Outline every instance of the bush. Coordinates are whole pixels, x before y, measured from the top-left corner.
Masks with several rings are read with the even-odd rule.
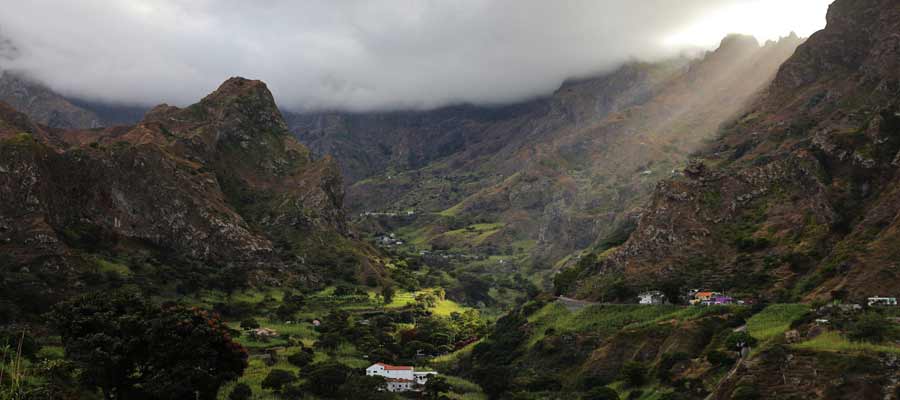
[[[240,325],[242,329],[247,330],[260,328],[260,325],[258,321],[252,318],[248,318],[248,319],[243,320]]]
[[[689,355],[683,352],[677,352],[675,353],[667,353],[662,356],[657,372],[657,376],[662,382],[667,383],[671,381],[671,369],[680,362],[691,359]]]
[[[879,343],[884,341],[889,335],[892,324],[882,315],[873,311],[864,314],[851,324],[848,333],[849,338],[854,341],[862,342]]]
[[[247,384],[243,383],[238,383],[233,389],[229,395],[228,400],[250,400],[252,396],[252,390]]]
[[[305,349],[298,352],[287,357],[287,361],[291,364],[296,366],[302,368],[311,363],[314,358],[314,354],[310,351]]]
[[[621,374],[624,381],[631,387],[637,387],[641,386],[646,382],[647,368],[642,363],[636,362],[628,362],[622,367]]]
[[[731,357],[726,353],[721,351],[714,350],[707,354],[706,358],[712,365],[717,366],[729,366],[734,364],[735,359]]]
[[[660,396],[659,400],[691,400],[690,396],[687,395],[683,393],[675,392],[670,392],[664,394]]]
[[[742,347],[747,346],[752,347],[757,344],[757,340],[745,331],[739,332],[732,332],[726,339],[725,344],[728,349],[735,351],[739,351]]]
[[[734,400],[756,400],[760,398],[759,391],[753,386],[747,385],[743,385],[738,387],[732,392],[731,399]]]
[[[600,386],[601,387],[596,387],[590,390],[580,398],[583,400],[619,400],[620,398],[616,391],[608,387]]]
[[[260,386],[263,388],[272,390],[277,393],[282,391],[284,387],[298,380],[297,377],[289,371],[278,369],[274,369],[265,377]]]

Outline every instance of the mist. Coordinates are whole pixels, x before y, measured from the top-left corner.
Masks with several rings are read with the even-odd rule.
[[[330,109],[356,111],[432,108],[455,103],[491,104],[508,103],[550,93],[565,80],[605,72],[631,59],[652,61],[688,50],[692,46],[667,40],[723,8],[767,0],[575,0],[562,2],[537,0],[464,0],[442,1],[416,0],[339,1],[141,0],[28,0],[2,0],[4,11],[0,17],[0,68],[19,71],[66,95],[101,102],[151,105],[165,102],[178,105],[192,104],[232,75],[265,80],[282,107],[293,111]],[[815,4],[824,24],[823,0],[807,0]]]

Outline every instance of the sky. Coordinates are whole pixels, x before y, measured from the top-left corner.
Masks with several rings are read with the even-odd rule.
[[[699,48],[712,49],[729,33],[753,34],[762,42],[795,32],[804,37],[824,27],[829,0],[258,0],[0,0],[0,68],[21,71],[65,95],[114,103],[149,105],[164,103],[184,106],[195,102],[232,75],[266,81],[281,107],[291,110],[331,110],[364,111],[432,108],[456,103],[503,104],[549,94],[565,80],[606,72],[630,60],[653,61]]]

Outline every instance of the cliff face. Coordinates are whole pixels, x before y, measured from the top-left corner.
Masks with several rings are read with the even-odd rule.
[[[415,223],[425,242],[440,247],[483,248],[521,250],[546,265],[611,233],[617,225],[626,224],[658,180],[670,175],[703,140],[713,137],[719,125],[733,116],[761,88],[769,82],[780,64],[792,53],[801,40],[794,36],[760,46],[754,38],[736,36],[725,39],[719,49],[696,60],[679,59],[657,64],[632,63],[601,77],[565,83],[553,96],[513,106],[494,108],[463,106],[426,112],[357,114],[332,113],[288,116],[292,131],[316,152],[334,155],[349,178],[348,207],[355,212],[417,210],[420,215],[440,212],[441,218],[421,218]],[[476,223],[501,223],[503,227],[468,244],[446,233]]]
[[[36,122],[55,128],[78,129],[85,129],[98,127],[102,125],[101,119],[92,111],[78,106],[46,87],[10,71],[0,71],[0,101],[4,102],[16,109],[28,115]]]
[[[622,278],[634,286],[643,287],[675,283],[695,287],[706,286],[780,299],[815,298],[861,298],[874,295],[897,295],[900,279],[900,185],[897,170],[900,165],[900,67],[900,21],[900,3],[878,0],[839,0],[830,7],[827,28],[813,35],[781,68],[765,94],[755,101],[737,121],[722,128],[721,137],[703,150],[682,176],[659,183],[633,235],[625,244],[582,275],[589,278],[575,291],[586,297],[597,297],[604,281]]]
[[[62,281],[77,279],[97,253],[107,258],[151,258],[177,267],[198,264],[214,267],[227,265],[258,272],[261,280],[279,271],[279,282],[316,282],[336,266],[321,254],[357,260],[351,264],[368,266],[363,245],[354,251],[340,245],[352,241],[342,209],[343,189],[337,166],[329,158],[316,160],[289,133],[269,91],[262,82],[233,78],[198,103],[183,109],[162,105],[153,109],[139,125],[95,131],[64,131],[39,125],[5,105],[0,108],[0,230],[0,250],[5,286],[28,281],[46,294]]]

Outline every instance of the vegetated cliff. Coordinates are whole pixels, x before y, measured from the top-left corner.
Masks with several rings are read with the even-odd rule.
[[[824,307],[814,311],[804,304],[743,305],[682,307],[671,305],[648,306],[633,304],[589,304],[559,301],[548,296],[538,296],[497,321],[491,334],[470,348],[436,364],[440,370],[461,375],[478,382],[493,399],[559,399],[592,398],[591,393],[614,391],[622,399],[732,400],[743,399],[879,399],[896,399],[900,389],[897,335],[888,325],[890,310],[863,310],[851,308],[835,312],[840,306]],[[844,335],[872,317],[883,333],[894,332],[883,338],[867,337],[862,340],[882,343],[851,342]],[[831,321],[820,324],[818,317]]]
[[[117,282],[124,278],[154,280],[159,287],[180,282],[185,285],[219,284],[243,279],[274,284],[316,284],[326,277],[353,279],[360,273],[377,273],[367,246],[354,242],[342,209],[343,187],[337,166],[330,158],[314,159],[308,150],[291,136],[270,92],[262,82],[233,77],[198,103],[182,109],[165,105],[156,106],[138,125],[87,131],[60,130],[33,123],[28,117],[4,105],[0,107],[0,267],[3,271],[0,287],[13,306],[42,308],[71,291],[101,280],[95,275],[112,270]]]
[[[413,209],[420,213],[441,212],[439,217],[420,217],[417,224],[426,242],[441,247],[474,247],[522,250],[535,256],[546,265],[612,231],[614,227],[627,221],[633,210],[652,189],[654,182],[671,174],[703,140],[713,137],[719,125],[735,114],[758,90],[768,83],[779,66],[801,41],[795,35],[761,46],[751,37],[733,36],[725,39],[719,49],[696,60],[679,59],[654,64],[630,63],[607,75],[567,83],[550,97],[516,105],[496,108],[463,106],[424,112],[353,114],[332,113],[288,116],[292,130],[315,151],[334,155],[352,179],[348,191],[348,207],[354,211],[401,211]],[[502,227],[474,242],[460,242],[445,233],[479,223],[502,223]]]
[[[838,0],[829,9],[826,28],[812,36],[784,63],[768,90],[734,121],[723,128],[720,137],[705,147],[681,176],[659,183],[633,234],[623,246],[600,257],[596,264],[581,271],[580,283],[569,290],[583,297],[602,298],[611,281],[622,279],[632,287],[673,286],[709,287],[782,300],[847,298],[858,301],[870,295],[900,295],[900,90],[900,2],[885,0]]]
[[[96,128],[103,125],[100,118],[94,112],[74,104],[62,96],[48,88],[16,72],[0,69],[0,101],[4,102],[16,109],[30,116],[33,121],[55,128],[80,129]]]

